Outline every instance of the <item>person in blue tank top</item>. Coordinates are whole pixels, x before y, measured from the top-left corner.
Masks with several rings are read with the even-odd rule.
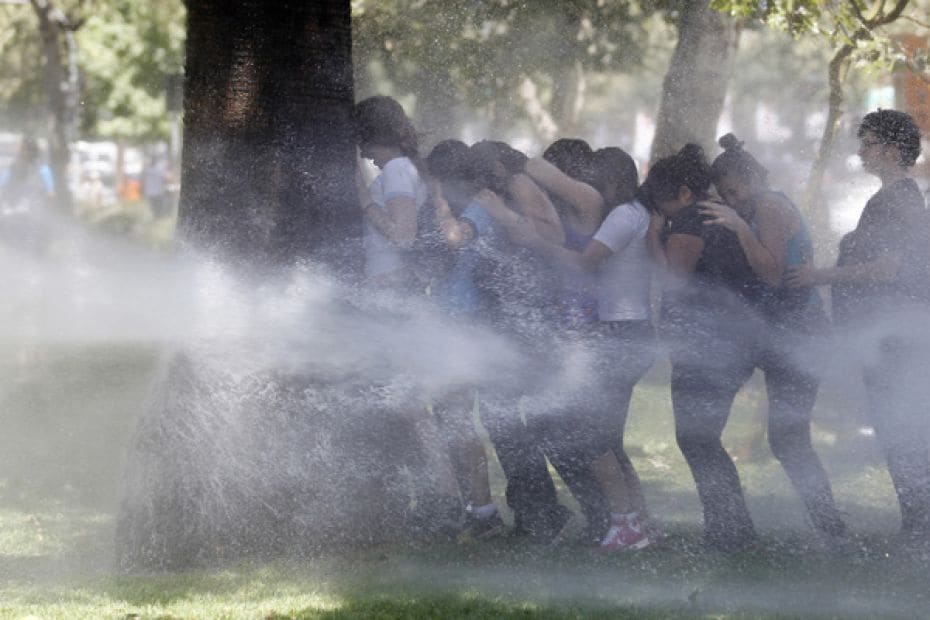
[[[481,245],[494,241],[493,221],[481,206],[472,199],[478,188],[466,171],[470,148],[459,140],[446,140],[437,144],[425,159],[430,177],[428,184],[439,239],[451,256],[449,263],[433,286],[431,295],[438,307],[460,324],[477,323],[483,319],[481,292],[474,278],[481,262]],[[464,498],[467,503],[463,534],[469,539],[486,539],[503,531],[504,524],[491,497],[487,457],[483,443],[477,433],[472,415],[478,391],[474,385],[451,385],[433,399],[432,407],[437,418]]]
[[[773,453],[782,465],[792,484],[801,497],[815,526],[829,543],[845,536],[845,526],[835,503],[827,475],[811,443],[811,416],[820,383],[811,358],[812,345],[823,344],[828,322],[819,295],[812,287],[788,288],[784,281],[786,270],[813,262],[813,248],[808,228],[798,209],[784,194],[770,189],[767,178],[768,172],[742,145],[732,133],[719,139],[723,151],[710,166],[714,185],[726,204],[707,202],[701,204],[706,225],[724,227],[735,234],[753,272],[760,279],[751,298],[765,325],[752,345],[754,363],[764,374],[768,399],[768,440]]]
[[[467,148],[463,143],[447,141],[437,146],[428,158],[430,172],[442,182],[433,185],[436,218],[443,238],[455,254],[451,267],[436,284],[434,294],[438,305],[459,321],[480,323],[511,339],[517,349],[528,350],[543,340],[548,321],[542,320],[548,296],[544,275],[532,257],[520,252],[497,233],[501,219],[526,217],[540,234],[560,242],[564,239],[552,206],[534,183],[521,171],[525,156],[502,143],[485,141]],[[507,480],[506,500],[514,516],[514,533],[547,545],[558,540],[570,520],[570,511],[560,504],[540,446],[537,427],[521,418],[518,401],[535,372],[535,368],[515,368],[505,383],[480,386],[478,414],[491,440]],[[462,461],[473,465],[466,484],[472,509],[468,516],[468,533],[481,538],[496,530],[501,521],[486,489],[486,464],[482,481],[480,475],[481,463],[474,453]],[[437,401],[436,414],[450,427],[464,428],[474,402],[474,391],[466,387]],[[526,354],[528,360],[540,359],[539,355]]]

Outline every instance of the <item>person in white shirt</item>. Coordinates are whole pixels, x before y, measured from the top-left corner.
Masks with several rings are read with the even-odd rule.
[[[414,287],[409,261],[404,256],[413,248],[418,228],[418,213],[428,198],[428,189],[421,175],[423,167],[418,154],[418,143],[416,131],[400,104],[390,97],[376,95],[357,104],[355,116],[357,141],[362,158],[370,159],[381,171],[370,185],[366,185],[362,169],[357,174],[357,189],[364,220],[365,273],[369,282],[390,287]]]
[[[596,353],[594,386],[572,399],[579,411],[577,430],[567,441],[572,441],[584,449],[611,509],[611,526],[599,546],[604,552],[640,549],[655,543],[657,534],[650,528],[638,476],[623,449],[622,437],[633,388],[652,364],[654,353],[649,295],[653,262],[646,241],[650,220],[650,212],[635,196],[637,178],[635,166],[617,166],[613,157],[605,158],[614,167],[627,173],[619,175],[610,199],[616,204],[581,252],[544,240],[527,222],[514,218],[505,223],[505,229],[514,242],[528,246],[545,255],[562,270],[577,274],[587,274],[595,279],[599,320],[588,344]]]
[[[365,182],[360,160],[356,176],[359,203],[364,220],[365,275],[369,286],[387,290],[402,297],[418,294],[421,288],[417,282],[410,257],[417,237],[419,212],[428,198],[427,186],[420,174],[423,166],[418,153],[417,135],[412,123],[398,102],[388,96],[375,96],[359,102],[355,109],[355,132],[361,157],[369,159],[382,171],[369,186]],[[398,446],[396,462],[387,465],[400,469],[408,461],[420,461],[430,481],[416,486],[417,508],[409,523],[412,535],[428,537],[458,535],[464,510],[450,459],[434,417],[423,400],[412,398],[407,403],[390,406],[391,424],[409,426],[413,447]],[[388,485],[395,469],[386,473]]]

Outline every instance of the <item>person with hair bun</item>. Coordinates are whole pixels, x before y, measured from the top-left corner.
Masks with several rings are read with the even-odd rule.
[[[734,233],[724,227],[704,225],[708,217],[701,214],[699,202],[707,199],[711,181],[711,171],[701,147],[689,143],[677,154],[656,161],[640,191],[643,201],[657,210],[648,234],[654,255],[666,270],[660,317],[660,334],[669,345],[672,370],[671,391],[677,442],[692,472],[703,508],[705,541],[711,548],[723,551],[740,550],[755,543],[756,536],[735,465],[723,445],[721,439],[735,396],[754,371],[750,342],[759,326],[753,318],[752,300],[760,285]]]
[[[767,171],[731,132],[720,138],[719,143],[724,150],[713,162],[711,170],[715,187],[726,203],[700,202],[705,225],[720,226],[734,233],[754,273],[762,282],[754,298],[756,307],[765,324],[753,343],[755,363],[764,375],[768,400],[768,439],[771,449],[804,502],[815,528],[831,543],[845,537],[845,525],[835,504],[827,475],[811,443],[810,431],[811,415],[819,385],[808,349],[826,335],[827,320],[820,297],[812,287],[786,288],[783,277],[788,268],[810,264],[813,258],[813,246],[807,226],[800,212],[785,194],[769,189]]]
[[[930,343],[924,331],[930,307],[930,257],[928,253],[930,222],[923,195],[910,173],[921,151],[921,132],[909,114],[896,110],[880,109],[865,115],[858,129],[859,155],[864,170],[881,180],[881,188],[867,201],[855,229],[842,238],[835,267],[817,268],[807,264],[792,269],[787,276],[788,285],[799,288],[831,284],[834,319],[855,342],[856,352],[866,352],[863,373],[871,421],[887,461],[888,469],[897,494],[901,515],[901,540],[907,547],[918,544],[925,554],[930,546],[930,416],[927,410],[930,394],[926,373],[930,372]]]

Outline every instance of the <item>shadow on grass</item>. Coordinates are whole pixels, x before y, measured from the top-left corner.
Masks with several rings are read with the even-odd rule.
[[[407,599],[390,598],[385,596],[349,598],[343,601],[338,609],[330,610],[307,609],[293,614],[269,614],[266,620],[336,620],[362,618],[377,620],[436,619],[458,618],[479,619],[559,620],[608,618],[622,620],[628,618],[644,619],[678,617],[702,617],[685,609],[671,609],[653,612],[635,608],[614,607],[608,610],[580,607],[539,606],[527,603],[512,602],[484,599],[471,595],[443,595],[439,596],[414,596]]]

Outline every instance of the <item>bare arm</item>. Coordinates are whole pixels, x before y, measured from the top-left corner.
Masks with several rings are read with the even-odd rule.
[[[437,222],[446,242],[450,247],[459,248],[466,245],[474,239],[475,233],[474,227],[468,223],[455,218],[447,201],[444,196],[440,183],[434,180],[430,183],[431,193],[436,213]]]
[[[799,225],[797,221],[792,222],[792,214],[782,203],[769,200],[759,205],[757,211],[758,237],[747,222],[730,207],[719,203],[709,202],[700,203],[702,214],[711,216],[703,225],[720,225],[735,233],[752,270],[769,286],[781,286],[787,257],[787,242],[792,232],[792,224]]]
[[[400,248],[408,249],[412,246],[416,236],[417,226],[417,207],[414,199],[407,197],[396,197],[388,201],[384,209],[373,202],[366,182],[360,159],[356,173],[356,187],[360,204],[365,218],[382,234],[389,240]]]
[[[572,206],[585,234],[592,234],[596,231],[602,220],[605,208],[604,200],[599,191],[587,184],[571,177],[552,164],[540,157],[527,160],[526,167],[526,172],[535,181],[548,191],[557,196]]]
[[[665,254],[667,261],[667,273],[672,276],[672,281],[679,284],[695,271],[698,262],[703,252],[705,242],[699,237],[688,234],[674,234],[669,237],[666,245]]]
[[[887,254],[875,260],[859,263],[818,269],[809,265],[805,265],[789,268],[786,278],[787,286],[795,288],[822,285],[828,285],[850,283],[886,282],[892,280],[897,274],[900,267],[900,258],[894,254]]]
[[[508,208],[497,194],[489,190],[483,190],[475,198],[495,220],[503,226],[509,237],[514,243],[537,251],[550,260],[566,268],[584,273],[594,272],[613,252],[609,247],[599,241],[593,240],[588,243],[583,252],[579,252],[566,248],[561,244],[556,244],[545,238],[537,231],[527,217],[523,216]]]
[[[522,214],[532,221],[535,228],[546,240],[560,245],[564,244],[565,238],[561,222],[553,204],[541,189],[526,174],[515,174],[509,182],[508,189]]]
[[[661,233],[666,223],[666,217],[659,213],[654,212],[650,214],[650,222],[646,237],[647,247],[651,257],[658,266],[663,269],[668,269],[668,261],[665,249],[661,240]]]

